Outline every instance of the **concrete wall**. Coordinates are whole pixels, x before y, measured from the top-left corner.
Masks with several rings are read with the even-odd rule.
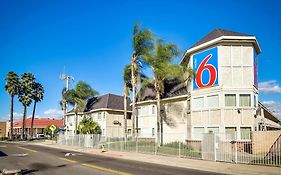
[[[0,138],[3,137],[8,137],[8,123],[10,122],[0,122]]]
[[[191,127],[190,132],[193,132],[193,127],[204,127],[204,131],[208,133],[208,127],[219,127],[219,132],[225,132],[225,127],[236,127],[237,129],[238,135],[240,135],[240,127],[251,127],[252,132],[257,124],[257,119],[254,117],[256,113],[258,98],[258,92],[253,85],[254,85],[254,47],[250,44],[244,43],[240,44],[232,43],[224,43],[216,46],[218,49],[218,85],[213,87],[197,89],[191,91],[191,117],[189,126]],[[239,94],[249,94],[251,99],[251,105],[246,107],[241,106],[239,103]],[[225,105],[225,94],[236,94],[236,105],[230,107]],[[213,107],[208,107],[207,97],[214,95],[218,95],[219,102],[217,106]],[[200,97],[204,97],[204,105],[201,109],[195,108],[194,99]],[[190,65],[192,65],[192,61],[193,55],[191,55]],[[193,87],[192,82],[189,87]],[[193,139],[192,136],[187,139]]]
[[[261,154],[265,156],[267,154],[274,143],[281,134],[281,130],[277,130],[275,131],[258,131],[252,132],[252,142],[253,154]]]
[[[163,142],[166,143],[175,141],[179,141],[184,142],[187,136],[187,119],[188,119],[186,111],[187,109],[187,104],[186,99],[177,100],[173,101],[165,100],[161,102],[161,115],[164,121],[163,124]],[[157,138],[157,127],[156,104],[143,104],[138,106],[138,126],[140,129],[139,138]]]
[[[106,114],[106,124],[105,135],[108,137],[124,137],[125,130],[124,119],[124,113],[122,112],[107,111]],[[128,119],[127,122],[127,129],[132,131],[132,120]],[[114,122],[118,122],[120,124],[114,124]],[[128,136],[131,136],[131,134],[128,134]]]

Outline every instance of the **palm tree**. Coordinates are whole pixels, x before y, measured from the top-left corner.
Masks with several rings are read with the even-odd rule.
[[[164,92],[164,80],[168,78],[175,77],[183,77],[184,72],[182,67],[178,65],[172,64],[172,62],[178,55],[179,57],[180,52],[176,44],[169,43],[165,44],[163,39],[158,39],[155,43],[154,49],[151,53],[147,54],[143,57],[146,63],[151,67],[153,74],[154,78],[153,83],[154,81],[154,88],[156,92],[157,108],[157,145],[158,147],[163,144],[163,117],[161,117],[160,113],[160,109],[161,103],[160,105],[161,96]],[[153,82],[150,80],[145,81],[149,83]]]
[[[66,93],[67,89],[65,88],[63,88],[61,92],[62,98],[63,99],[59,102],[61,109],[62,110],[64,115],[67,113],[67,103],[65,99],[65,95],[64,94]]]
[[[32,116],[31,126],[30,133],[31,138],[33,138],[33,131],[34,119],[36,107],[37,102],[41,102],[39,101],[43,100],[44,90],[43,86],[39,83],[35,82],[33,85],[32,98],[34,100],[34,104]]]
[[[23,112],[22,129],[21,138],[24,139],[26,139],[26,130],[25,132],[26,126],[26,113],[27,107],[29,107],[32,101],[32,96],[33,86],[35,79],[34,75],[30,73],[26,73],[22,74],[20,82],[19,96],[19,100],[22,104],[23,106]]]
[[[66,102],[72,106],[73,106],[73,111],[75,115],[75,133],[77,133],[78,115],[78,113],[83,111],[85,107],[87,99],[93,96],[95,96],[99,94],[96,90],[93,89],[90,85],[85,82],[81,81],[79,81],[76,86],[75,89],[72,89],[67,91],[63,94],[63,98],[67,101]]]
[[[79,133],[84,134],[101,134],[101,129],[99,125],[90,118],[87,118],[85,116],[79,124],[78,129]]]
[[[125,141],[127,141],[127,106],[128,102],[127,99],[129,95],[129,91],[131,90],[131,76],[130,78],[131,68],[130,70],[131,65],[127,65],[124,67],[123,74],[123,81],[124,85],[123,87],[124,103],[124,133]]]
[[[153,36],[152,32],[147,29],[139,29],[139,23],[137,22],[134,27],[133,32],[132,40],[133,42],[133,53],[131,57],[131,71],[132,91],[132,96],[133,100],[132,105],[132,112],[133,132],[133,138],[135,135],[135,119],[136,113],[135,109],[136,101],[136,92],[137,80],[139,69],[139,65],[142,60],[143,55],[148,54],[146,53],[150,52],[153,47]]]
[[[9,139],[13,139],[13,115],[14,97],[16,95],[18,95],[19,89],[19,79],[18,75],[14,72],[11,71],[10,73],[9,71],[5,79],[6,80],[5,89],[8,92],[10,96],[10,132]]]

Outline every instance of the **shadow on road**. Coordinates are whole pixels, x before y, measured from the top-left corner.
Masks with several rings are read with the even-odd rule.
[[[8,156],[7,155],[7,154],[1,151],[0,152],[0,157]]]

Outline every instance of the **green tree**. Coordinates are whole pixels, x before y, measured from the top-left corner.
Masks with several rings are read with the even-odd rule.
[[[22,126],[22,130],[21,137],[22,139],[26,139],[26,113],[27,107],[29,107],[32,102],[32,96],[33,86],[35,79],[34,75],[30,73],[26,73],[22,74],[20,82],[19,95],[19,101],[22,103],[23,107],[23,113]]]
[[[157,145],[159,146],[163,144],[163,117],[161,117],[160,113],[160,109],[161,103],[160,105],[161,96],[164,92],[164,80],[168,78],[175,77],[177,77],[183,79],[184,72],[184,68],[179,65],[173,64],[172,63],[172,62],[176,57],[180,55],[180,52],[176,44],[170,43],[165,43],[163,39],[158,39],[155,43],[153,51],[148,54],[147,54],[143,57],[145,61],[151,68],[153,73],[154,79],[152,80],[147,80],[144,82],[148,84],[152,82],[153,82],[156,93],[157,109]],[[186,71],[190,71],[187,68]]]
[[[49,127],[44,128],[43,133],[46,135],[52,135],[52,130],[50,128],[51,125],[47,126]],[[54,133],[57,133],[59,131],[59,127],[57,125],[56,128],[54,131]]]
[[[151,51],[153,47],[153,36],[152,32],[147,29],[140,29],[140,26],[138,22],[134,26],[132,39],[133,45],[133,53],[131,57],[131,71],[132,91],[132,113],[133,133],[133,138],[135,135],[135,122],[136,111],[135,107],[136,103],[136,94],[137,78],[139,77],[138,72],[139,74],[139,66],[143,56],[144,55]]]
[[[65,98],[65,94],[67,90],[65,89],[67,88],[63,88],[61,92],[62,97],[62,101],[61,99],[59,103],[60,105],[62,112],[63,110],[64,116],[67,112],[67,103]]]
[[[78,128],[79,133],[84,134],[100,134],[102,133],[101,130],[100,126],[90,118],[84,117],[80,122]]]
[[[130,77],[131,72],[130,65],[126,65],[124,68],[123,73],[123,88],[124,104],[124,133],[125,141],[127,141],[127,108],[129,92],[131,88],[131,75]]]
[[[44,94],[44,90],[43,86],[39,83],[35,82],[33,85],[32,98],[34,101],[33,111],[32,116],[31,127],[30,132],[30,136],[33,137],[33,131],[34,119],[36,108],[36,104],[42,100],[43,100]]]
[[[90,86],[90,85],[83,81],[79,81],[74,89],[69,90],[64,93],[63,96],[63,97],[67,103],[68,104],[72,106],[73,106],[73,111],[75,115],[75,133],[77,132],[78,118],[78,113],[83,111],[85,107],[87,101],[90,97],[98,95],[99,93]]]
[[[20,84],[18,75],[16,73],[11,71],[10,73],[9,71],[5,79],[6,80],[5,89],[9,94],[10,96],[10,133],[9,138],[12,139],[13,139],[13,114],[14,100],[14,96],[19,94],[19,84]]]

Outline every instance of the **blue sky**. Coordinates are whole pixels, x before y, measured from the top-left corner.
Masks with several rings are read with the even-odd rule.
[[[167,0],[153,1],[149,0],[135,1],[58,1],[53,0],[47,1],[19,1],[1,0],[0,5],[0,104],[0,120],[7,120],[9,111],[9,97],[4,88],[4,79],[8,71],[16,71],[19,75],[25,72],[31,72],[35,74],[38,82],[42,83],[46,91],[44,101],[38,104],[37,115],[41,117],[59,116],[59,103],[61,90],[65,83],[59,79],[59,75],[65,70],[69,74],[75,77],[75,82],[82,80],[86,81],[102,94],[112,92],[110,93],[122,94],[122,71],[125,64],[129,63],[132,51],[131,36],[133,25],[138,20],[142,22],[142,26],[149,28],[157,35],[177,44],[184,51],[214,28],[221,28],[254,35],[256,36],[262,49],[262,53],[259,57],[259,81],[261,86],[260,100],[266,103],[271,109],[280,114],[281,98],[281,76],[278,61],[280,60],[279,56],[281,36],[281,15],[279,11],[281,6],[280,1],[261,1],[257,0],[249,1],[242,0],[230,1],[207,1]],[[16,101],[15,107],[16,119],[21,119],[22,106]],[[28,115],[31,115],[31,108],[28,108]]]

